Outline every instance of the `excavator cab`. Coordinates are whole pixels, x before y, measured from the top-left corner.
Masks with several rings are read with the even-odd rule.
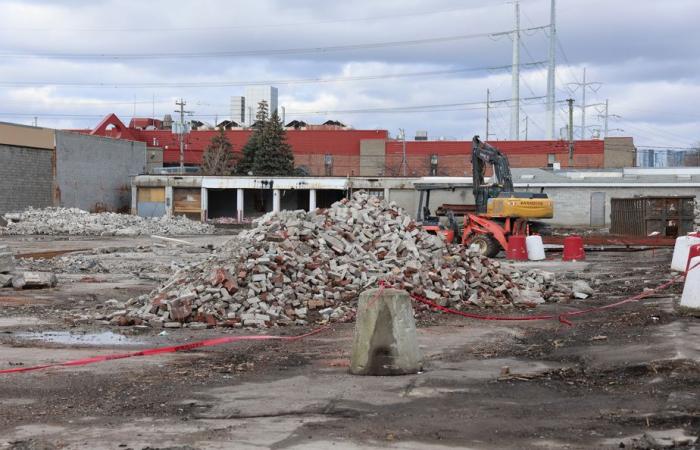
[[[430,184],[426,185],[418,184],[415,187],[419,194],[419,202],[417,218],[423,230],[429,233],[442,236],[447,243],[454,243],[460,235],[460,226],[452,211],[438,211],[433,215],[430,209],[430,195],[432,190],[439,189],[445,189],[454,190],[456,187],[441,185],[443,184],[436,185]],[[441,222],[440,214],[446,218],[446,223]]]

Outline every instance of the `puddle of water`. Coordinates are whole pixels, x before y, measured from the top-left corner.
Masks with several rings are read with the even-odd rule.
[[[140,344],[141,342],[121,334],[114,333],[110,331],[95,333],[80,333],[56,331],[50,332],[31,332],[15,333],[16,337],[22,339],[43,341],[44,342],[71,345],[88,345],[92,346],[113,345],[133,345]]]

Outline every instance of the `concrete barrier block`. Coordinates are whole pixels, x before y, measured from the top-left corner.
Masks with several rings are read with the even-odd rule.
[[[421,356],[417,341],[416,327],[410,297],[406,291],[395,289],[370,289],[360,295],[354,335],[350,368],[350,373],[358,375],[394,375],[413,374],[419,372],[422,368]]]

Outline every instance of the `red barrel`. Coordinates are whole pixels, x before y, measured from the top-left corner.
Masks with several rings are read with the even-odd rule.
[[[694,256],[695,257],[700,256],[700,244],[696,244],[691,246],[690,245],[686,267],[685,272],[687,273],[689,268],[690,262]]]
[[[569,236],[564,239],[563,255],[562,259],[565,261],[585,260],[585,255],[583,243],[583,239],[579,236]]]
[[[506,251],[506,255],[507,259],[513,260],[524,261],[528,260],[526,244],[526,235],[511,235],[508,240],[508,247]]]

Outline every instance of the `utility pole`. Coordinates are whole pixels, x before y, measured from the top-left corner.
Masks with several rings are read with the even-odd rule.
[[[179,161],[180,173],[184,173],[184,144],[185,126],[184,117],[185,113],[191,113],[191,111],[185,111],[184,107],[186,103],[182,98],[174,103],[181,108],[175,112],[179,112],[180,116],[179,129]]]
[[[573,168],[574,164],[574,152],[573,129],[573,107],[574,99],[570,98],[566,100],[568,104],[569,117],[568,132],[569,159],[569,165],[568,163],[569,168]]]
[[[406,138],[405,131],[403,128],[399,129],[401,138],[402,138],[402,161],[401,165],[402,167],[402,176],[406,177],[407,171],[407,166],[406,145]]]
[[[605,102],[604,124],[604,136],[603,134],[604,139],[608,137],[608,128],[609,108],[609,101],[607,98]]]
[[[514,3],[515,23],[515,27],[513,35],[513,50],[512,73],[511,115],[510,132],[510,140],[519,140],[519,77],[520,55],[520,23],[519,0],[515,0]]]
[[[525,119],[525,141],[529,140],[528,139],[528,117],[526,114],[524,121]]]
[[[581,109],[582,107],[581,122],[581,139],[585,139],[586,127],[586,69],[584,66],[583,70],[582,87],[583,85],[582,94],[582,104]]]
[[[555,0],[551,0],[550,9],[550,31],[549,54],[549,63],[547,79],[547,101],[546,138],[550,140],[554,140],[555,130],[555,107],[555,96],[556,64],[556,15]]]
[[[485,141],[488,141],[490,133],[489,134],[490,118],[490,91],[488,88],[486,91],[486,122],[485,137]]]

